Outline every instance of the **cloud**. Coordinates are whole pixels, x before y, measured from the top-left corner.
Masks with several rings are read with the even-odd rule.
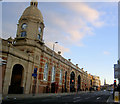
[[[101,15],[100,15],[99,11],[96,10],[88,6],[87,4],[83,3],[61,3],[61,5],[63,8],[61,8],[61,12],[64,8],[64,11],[63,13],[54,11],[56,10],[49,10],[42,12],[46,14],[44,14],[44,19],[46,22],[45,34],[44,36],[45,42],[50,42],[59,41],[57,42],[64,44],[62,45],[67,47],[76,46],[80,46],[80,47],[84,46],[83,39],[88,36],[93,36],[94,34],[94,28],[103,26],[104,24],[104,22],[99,20]]]
[[[103,53],[104,55],[108,55],[111,54],[107,51],[104,51]]]
[[[2,31],[2,38],[6,39],[10,37],[15,37],[15,34],[16,34],[16,25],[13,24],[9,24],[9,23],[3,23],[3,26],[2,29],[3,31]],[[14,32],[15,32],[15,33]],[[14,34],[13,33],[14,33]]]
[[[90,7],[84,3],[68,3],[64,5],[67,5],[68,8],[81,15],[81,17],[82,17],[87,21],[89,22],[96,27],[99,27],[103,25],[104,23],[104,22],[99,20],[100,16],[100,13],[96,10]]]
[[[19,3],[13,2],[15,3],[7,2],[3,2],[2,5],[2,36],[1,37],[5,39],[7,39],[9,37],[13,37],[13,39],[16,35],[17,29],[17,24],[18,20],[22,14],[24,10],[26,7],[24,6],[28,3],[21,3],[23,2]]]
[[[59,3],[59,5],[57,4],[59,6],[59,10],[53,9],[54,8],[50,9],[46,8],[47,9],[43,9],[42,13],[44,18],[45,24],[44,38],[46,45],[47,43],[51,43],[57,41],[61,44],[56,48],[60,48],[63,54],[65,53],[63,52],[69,52],[71,46],[77,46],[82,47],[84,46],[83,39],[86,37],[94,35],[94,29],[95,27],[99,27],[103,25],[103,22],[98,19],[100,19],[100,15],[99,11],[96,10],[84,3]],[[15,27],[16,29],[16,24],[12,25],[14,21],[10,22],[10,17],[9,19],[6,23],[4,18],[3,29],[3,34],[6,34],[2,37],[8,37],[8,35],[14,37],[16,33]],[[18,18],[22,13],[19,12],[23,10],[27,4],[22,5],[22,10],[19,4],[14,7],[13,5],[15,4],[10,4],[6,10],[9,9],[13,10],[11,15],[11,19],[13,16],[15,21],[16,19],[16,22],[14,23],[17,23]],[[6,14],[8,13],[4,12],[4,16],[7,17]],[[7,7],[7,2],[6,5],[4,4],[5,7]],[[19,10],[14,8],[18,8],[19,6]],[[66,48],[67,47],[69,48]]]
[[[61,54],[62,56],[64,52],[70,52],[69,48],[66,48],[62,46],[58,43],[56,45],[55,43],[54,51],[56,52],[61,51],[62,52]],[[53,49],[53,46],[54,42],[46,42],[46,44],[49,48]]]
[[[119,2],[119,0],[36,0],[39,2]],[[18,1],[14,0],[3,0],[1,1],[8,2],[28,2],[28,0],[17,0]],[[32,0],[29,0],[30,1]]]

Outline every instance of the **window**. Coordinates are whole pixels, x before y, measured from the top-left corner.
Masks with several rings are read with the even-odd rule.
[[[40,40],[40,35],[39,33],[37,38]]]
[[[27,24],[25,23],[23,23],[21,27],[23,31],[24,30],[27,28]]]
[[[53,65],[52,70],[52,82],[55,81],[55,67]]]
[[[44,78],[42,79],[47,80],[48,72],[48,64],[46,62],[44,69]]]
[[[62,70],[60,70],[60,84],[62,84]]]
[[[38,28],[39,33],[41,33],[42,29],[41,31],[41,27]]]
[[[21,37],[25,37],[26,36],[26,32],[24,31],[22,32],[21,33]]]

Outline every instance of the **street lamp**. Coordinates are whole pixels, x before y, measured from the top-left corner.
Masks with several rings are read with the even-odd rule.
[[[55,44],[59,43],[58,42],[54,42],[53,44],[52,57],[52,61],[51,59],[52,66],[51,77],[51,84],[52,84],[53,78],[54,77],[55,78],[52,74],[54,73],[53,70],[53,60],[54,54]],[[51,91],[52,93],[52,85],[51,86],[50,84]],[[54,70],[55,70],[55,69],[54,68]]]
[[[54,54],[55,44],[59,43],[58,42],[54,42],[53,45],[52,58],[51,63],[52,61],[52,69],[53,67],[53,60]],[[51,78],[53,76],[51,71]],[[51,81],[52,83],[52,78]],[[53,72],[53,69],[52,70]],[[51,88],[51,85],[50,86]]]
[[[53,47],[53,51],[54,53],[55,45],[56,44],[59,42],[54,42]]]

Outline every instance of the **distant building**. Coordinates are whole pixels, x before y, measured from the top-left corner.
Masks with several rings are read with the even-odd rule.
[[[51,93],[64,92],[71,92],[83,90],[88,90],[92,86],[98,87],[100,86],[99,77],[94,77],[94,80],[92,84],[92,76],[87,73],[87,71],[84,71],[83,68],[79,68],[77,63],[75,66],[71,61],[70,59],[68,60],[61,56],[61,52],[56,53],[45,45],[43,39],[43,34],[45,26],[44,25],[43,17],[40,11],[37,7],[38,6],[38,2],[36,2],[32,1],[29,7],[25,9],[25,10],[19,20],[17,30],[16,38],[12,39],[11,37],[6,40],[2,39],[1,40],[2,47],[0,47],[0,54],[2,73],[2,91],[0,91],[4,94],[18,94],[22,93],[27,94],[33,93],[35,90],[35,93],[46,93],[53,92]]]
[[[93,76],[93,86],[95,90],[100,90],[100,86],[101,84],[99,76]]]
[[[106,85],[106,79],[104,79],[104,85]]]
[[[88,78],[89,88],[93,88],[93,85],[92,80],[93,76],[90,74],[88,74]]]

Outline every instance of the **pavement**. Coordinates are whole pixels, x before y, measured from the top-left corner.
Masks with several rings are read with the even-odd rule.
[[[83,94],[91,95],[93,93],[93,96],[95,93],[97,95],[97,93],[99,93],[99,97],[98,97],[97,96],[97,100],[98,102],[100,100],[101,103],[101,101],[102,100],[98,99],[99,98],[103,96],[101,95],[105,92],[99,92],[100,91],[96,92],[92,92],[91,93],[88,91],[79,91],[81,92],[76,93],[78,92],[68,93],[49,93],[35,94],[35,96],[32,95],[34,94],[14,94],[4,95],[3,98],[4,101],[11,100],[9,99],[17,100],[24,99],[22,100],[27,99],[31,99],[29,98],[34,99],[45,99],[46,102],[47,97],[57,97],[57,98],[61,96],[65,96],[63,97],[66,99],[65,97],[68,97],[68,100],[71,95],[72,97],[71,96],[71,100],[73,96],[74,98],[75,97],[74,101],[75,99],[74,103],[75,102],[79,100],[80,102],[80,97],[78,96],[80,94],[85,95]],[[106,92],[108,96],[109,94],[109,97],[107,97],[107,104],[120,104],[120,102],[116,103],[114,102],[112,93],[108,92]],[[94,98],[94,95],[93,98],[93,99],[92,98],[91,96],[91,98],[88,96],[90,99],[91,100],[93,100],[95,100],[96,98]],[[51,98],[47,100],[53,100]],[[86,101],[88,100],[86,99],[85,99]],[[78,95],[76,95],[77,93]]]
[[[0,104],[2,103],[2,94],[0,94]]]
[[[78,94],[76,93],[78,92],[74,92],[70,93],[47,93],[35,94],[33,97],[33,94],[13,94],[3,95],[3,98],[4,100],[9,99],[20,99],[33,98],[38,98],[45,97],[54,96],[61,95],[59,96],[65,95],[69,95]],[[80,91],[80,92],[77,93],[88,93],[90,91]]]
[[[120,99],[119,102],[115,102],[113,98],[113,95],[110,95],[107,101],[107,103],[114,104],[112,103],[120,104]]]
[[[113,96],[114,95],[110,95],[107,101],[107,103],[114,103]]]

